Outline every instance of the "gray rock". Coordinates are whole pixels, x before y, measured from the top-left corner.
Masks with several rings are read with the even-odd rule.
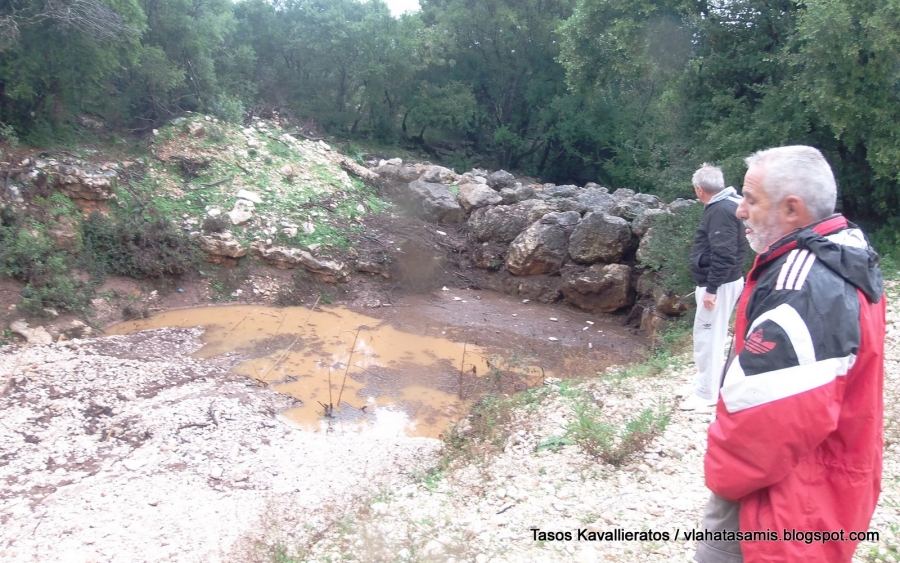
[[[245,256],[248,250],[246,247],[241,247],[238,241],[234,239],[230,232],[214,233],[208,235],[202,235],[196,238],[202,251],[211,256],[234,258],[239,258]]]
[[[607,212],[612,215],[631,221],[646,211],[647,207],[635,199],[631,198],[618,199],[614,205],[609,208]]]
[[[613,196],[609,194],[607,188],[599,188],[588,187],[579,191],[573,198],[581,204],[586,211],[606,211],[615,204],[616,200]]]
[[[492,173],[487,176],[488,185],[493,189],[498,191],[504,187],[511,188],[515,186],[515,177],[510,173],[503,170],[499,170]]]
[[[534,198],[536,193],[533,185],[524,185],[512,188],[516,194],[516,198],[519,202]]]
[[[571,216],[564,213],[560,214],[552,213],[532,225],[518,236],[510,245],[506,262],[506,268],[511,274],[520,276],[529,275],[554,273],[558,272],[566,256],[568,233],[566,228],[561,225],[572,221]]]
[[[649,209],[659,209],[665,206],[660,199],[656,196],[651,194],[639,194],[634,194],[633,199],[640,203]]]
[[[576,185],[561,185],[559,186],[552,186],[544,189],[544,194],[550,197],[563,197],[567,198],[576,196],[580,190]]]
[[[564,228],[573,228],[578,224],[581,219],[581,215],[576,211],[562,211],[545,214],[539,221],[546,224],[552,224],[560,226]]]
[[[628,223],[623,219],[601,212],[591,212],[584,217],[574,230],[569,241],[569,255],[577,262],[589,264],[599,261],[610,263],[619,261],[622,257],[634,247],[635,241]]]
[[[643,237],[647,230],[659,221],[663,217],[669,213],[663,209],[647,209],[644,212],[637,216],[631,224],[631,228],[634,234],[639,237]]]
[[[337,261],[314,258],[309,252],[297,248],[279,247],[269,247],[259,241],[251,244],[252,253],[270,264],[280,269],[288,269],[301,266],[323,281],[332,282],[343,281],[348,278],[347,267],[342,263]]]
[[[458,175],[451,170],[440,166],[430,166],[425,171],[420,178],[422,181],[430,183],[441,183],[448,184],[458,180]]]
[[[631,267],[621,264],[595,264],[587,268],[570,268],[563,272],[561,290],[567,301],[583,309],[596,313],[610,313],[634,304],[634,292],[631,286]]]
[[[470,230],[479,241],[486,242],[509,243],[514,239],[533,222],[529,220],[528,210],[516,205],[504,206],[497,205],[476,209],[470,216],[467,223]]]
[[[516,190],[509,188],[502,188],[499,192],[501,199],[501,203],[504,205],[510,205],[518,202],[519,201]]]
[[[468,183],[459,186],[458,200],[467,211],[490,205],[500,204],[503,200],[502,194],[499,194],[484,184]]]
[[[418,180],[409,183],[409,192],[411,196],[407,204],[410,211],[416,216],[427,221],[442,223],[458,223],[465,220],[465,212],[459,204],[457,197],[446,185]]]
[[[668,207],[671,212],[677,214],[696,205],[702,205],[700,201],[695,199],[686,200],[681,198],[678,198],[670,203]]]

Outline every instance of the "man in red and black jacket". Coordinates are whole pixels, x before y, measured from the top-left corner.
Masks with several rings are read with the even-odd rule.
[[[706,484],[713,494],[708,504],[703,524],[708,537],[699,543],[695,559],[703,563],[849,562],[859,541],[853,533],[867,531],[880,492],[882,458],[885,303],[882,278],[876,256],[861,231],[840,215],[833,215],[837,189],[830,167],[817,149],[795,145],[762,151],[748,158],[743,197],[736,214],[744,221],[751,248],[759,253],[739,302],[735,331],[736,357],[726,367],[715,419],[708,431],[708,447],[704,463]]]

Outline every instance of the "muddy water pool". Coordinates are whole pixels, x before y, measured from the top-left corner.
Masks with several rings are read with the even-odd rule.
[[[162,327],[205,327],[204,347],[194,355],[203,359],[235,351],[244,359],[231,370],[297,399],[297,406],[282,414],[308,431],[439,437],[449,423],[465,416],[473,401],[489,393],[509,393],[542,383],[543,377],[575,375],[630,360],[643,348],[643,340],[623,329],[617,319],[592,316],[576,310],[551,308],[489,293],[459,290],[449,294],[414,296],[394,306],[375,309],[370,315],[332,306],[278,308],[252,305],[239,305],[173,310],[145,319],[123,322],[107,329],[106,334],[122,334]]]
[[[205,358],[235,351],[249,357],[231,370],[298,399],[303,404],[284,412],[286,417],[313,431],[364,432],[437,437],[449,421],[461,418],[472,399],[510,382],[496,381],[498,369],[516,370],[522,385],[532,385],[541,375],[540,367],[523,364],[515,366],[498,365],[492,372],[492,358],[488,350],[474,344],[449,340],[440,334],[422,335],[397,330],[387,322],[337,307],[312,310],[300,307],[228,306],[169,311],[150,318],[122,323],[107,330],[107,334],[123,334],[151,328],[205,326],[204,347],[194,355]]]

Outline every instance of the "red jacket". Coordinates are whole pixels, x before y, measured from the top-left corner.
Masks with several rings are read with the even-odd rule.
[[[740,544],[746,563],[811,562],[850,562],[858,541],[850,541],[849,533],[867,530],[880,492],[882,458],[885,307],[883,284],[875,253],[869,247],[862,233],[839,215],[785,236],[757,257],[738,305],[735,335],[737,357],[727,368],[717,407],[717,417],[708,430],[708,448],[704,463],[707,488],[724,498],[740,503],[740,531],[801,532],[844,532],[844,541],[745,541]]]

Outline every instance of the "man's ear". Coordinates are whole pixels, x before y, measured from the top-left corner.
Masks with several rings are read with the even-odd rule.
[[[791,195],[784,198],[781,203],[781,207],[784,221],[791,227],[791,230],[802,227],[812,222],[811,216],[803,200],[799,196]]]

